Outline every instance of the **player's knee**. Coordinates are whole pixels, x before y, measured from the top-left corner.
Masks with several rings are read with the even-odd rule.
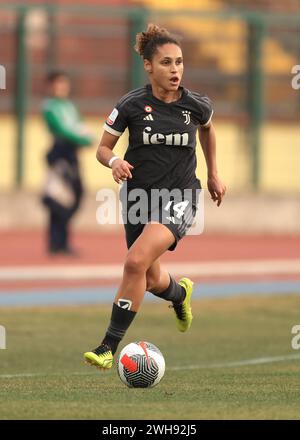
[[[146,260],[144,255],[140,253],[136,252],[129,252],[125,261],[124,270],[126,272],[129,274],[141,274],[146,272],[147,268]]]

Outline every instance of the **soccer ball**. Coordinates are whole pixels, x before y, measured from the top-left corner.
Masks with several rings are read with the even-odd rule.
[[[157,347],[151,343],[143,341],[138,342],[132,342],[123,348],[119,356],[117,364],[119,377],[124,384],[131,388],[148,388],[156,386],[160,382],[164,375],[165,369],[165,361],[163,355]]]

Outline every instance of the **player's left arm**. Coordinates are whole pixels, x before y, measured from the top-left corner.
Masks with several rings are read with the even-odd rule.
[[[214,126],[210,120],[207,124],[200,126],[198,130],[200,143],[203,151],[207,167],[207,182],[208,190],[210,194],[213,201],[217,201],[217,206],[220,206],[221,203],[226,191],[226,187],[218,175],[217,167],[216,152],[216,136]]]

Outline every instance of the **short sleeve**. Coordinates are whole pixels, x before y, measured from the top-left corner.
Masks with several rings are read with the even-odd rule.
[[[124,107],[124,104],[123,106],[118,103],[114,109],[112,111],[108,117],[104,125],[104,130],[116,136],[121,136],[127,127],[128,124]]]
[[[196,108],[196,117],[199,122],[200,126],[204,127],[208,125],[211,121],[214,111],[213,113],[212,103],[210,99],[207,96],[198,94],[195,93],[193,97],[194,97]]]

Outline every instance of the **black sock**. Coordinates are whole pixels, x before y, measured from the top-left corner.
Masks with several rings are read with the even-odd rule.
[[[164,291],[160,293],[152,293],[156,296],[159,297],[168,301],[171,301],[178,304],[183,302],[185,298],[186,294],[186,292],[184,288],[180,285],[170,276],[170,283],[167,289]]]
[[[108,328],[105,336],[101,344],[106,344],[110,346],[113,354],[116,352],[119,343],[122,339],[133,320],[136,314],[137,313],[127,309],[124,309],[118,305],[114,303],[113,305],[110,324]]]

